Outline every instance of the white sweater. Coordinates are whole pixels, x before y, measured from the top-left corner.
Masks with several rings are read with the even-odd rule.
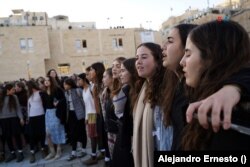
[[[83,100],[85,104],[85,107],[86,115],[85,119],[88,120],[88,114],[92,113],[96,113],[96,111],[93,97],[90,90],[90,87],[86,88],[88,89],[84,89],[82,95],[83,93]]]
[[[39,93],[39,91],[34,92],[29,98],[28,101],[28,115],[29,117],[33,117],[37,116],[44,115],[44,110],[41,97]]]

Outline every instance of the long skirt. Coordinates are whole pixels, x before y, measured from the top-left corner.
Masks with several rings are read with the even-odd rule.
[[[59,119],[57,118],[56,113],[56,109],[46,109],[45,119],[46,133],[50,135],[51,139],[54,144],[64,144],[66,141],[64,125],[61,124]]]
[[[92,113],[88,114],[88,127],[87,125],[88,132],[88,136],[91,138],[93,138],[98,136],[97,131],[96,123],[97,119],[97,114],[95,113]]]

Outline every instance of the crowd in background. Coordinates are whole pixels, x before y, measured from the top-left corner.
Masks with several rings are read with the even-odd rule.
[[[189,150],[250,150],[250,134],[245,133],[238,129],[232,129],[232,123],[250,128],[250,44],[247,32],[237,22],[221,20],[209,22],[198,26],[191,24],[181,24],[176,26],[171,30],[162,46],[154,43],[143,43],[137,46],[135,58],[118,57],[114,60],[111,68],[105,69],[103,63],[97,62],[86,68],[85,73],[75,74],[69,77],[59,77],[54,69],[49,70],[46,77],[41,77],[27,81],[23,79],[15,82],[5,82],[0,89],[0,161],[8,162],[14,160],[20,162],[24,159],[23,148],[28,143],[30,150],[30,163],[34,163],[36,159],[35,153],[40,149],[44,159],[60,159],[62,152],[62,145],[70,142],[72,150],[67,160],[70,161],[87,155],[86,149],[87,141],[90,141],[91,151],[89,159],[82,162],[86,165],[98,164],[98,160],[105,159],[105,166],[120,167],[153,167],[154,151]],[[80,143],[81,149],[77,152],[77,144]],[[8,151],[4,149],[7,141]]]

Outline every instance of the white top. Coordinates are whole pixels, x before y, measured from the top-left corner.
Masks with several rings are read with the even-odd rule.
[[[69,90],[68,98],[69,110],[73,111],[74,109],[72,98],[71,91]]]
[[[37,116],[44,115],[44,110],[41,97],[39,93],[39,91],[37,91],[31,95],[28,100],[28,117],[32,117]]]
[[[86,88],[88,89],[83,89],[83,94],[82,92],[83,98],[83,99],[85,106],[85,111],[86,115],[85,119],[88,120],[88,114],[92,113],[96,113],[96,111],[93,97],[90,90],[90,87]]]

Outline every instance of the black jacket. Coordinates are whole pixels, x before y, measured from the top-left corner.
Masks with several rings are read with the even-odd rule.
[[[186,110],[188,106],[189,102],[188,98],[185,96],[184,83],[180,82],[177,87],[177,90],[175,94],[172,107],[172,111],[170,115],[173,127],[173,137],[172,150],[179,150],[180,148],[180,143],[182,138],[183,132],[184,134],[183,130],[187,123],[186,120]],[[243,68],[238,72],[233,75],[226,80],[221,86],[225,85],[232,84],[239,86],[241,89],[241,99],[240,103],[250,101],[250,68]],[[216,147],[221,148],[214,142],[220,140],[223,140],[218,137],[224,133],[228,135],[223,135],[231,138],[235,135],[237,136],[238,132],[230,130],[231,131],[223,131],[221,128],[220,132],[222,133],[218,133],[214,135],[215,139],[214,137],[210,143],[211,149]],[[238,114],[237,119],[241,118]],[[223,143],[221,143],[221,146],[223,146]],[[231,117],[235,117],[234,115]]]

